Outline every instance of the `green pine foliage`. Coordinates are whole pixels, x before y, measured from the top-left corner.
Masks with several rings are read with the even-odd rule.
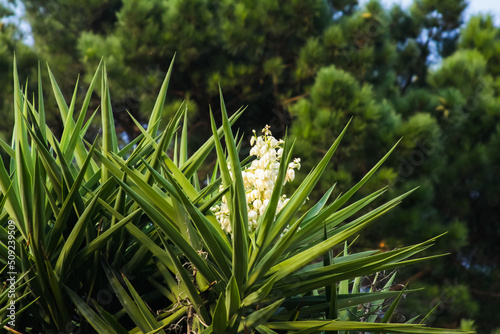
[[[298,152],[303,156],[304,166],[311,168],[315,165],[315,161],[323,152],[331,135],[331,129],[339,128],[352,117],[352,123],[350,129],[351,137],[346,139],[340,154],[334,160],[334,165],[326,171],[325,178],[331,182],[337,182],[342,191],[344,186],[352,183],[366,171],[365,167],[376,162],[370,159],[377,155],[375,151],[397,140],[394,130],[401,122],[391,105],[377,102],[372,87],[366,84],[362,86],[350,73],[331,66],[319,70],[315,83],[311,89],[310,98],[302,99],[290,108],[291,114],[302,122],[302,126],[292,126],[291,134],[303,139],[296,144]],[[390,169],[384,167],[376,178],[387,184],[397,177],[397,173]],[[329,182],[324,182],[320,191],[326,191],[329,187]],[[348,157],[354,157],[353,161],[348,161]]]

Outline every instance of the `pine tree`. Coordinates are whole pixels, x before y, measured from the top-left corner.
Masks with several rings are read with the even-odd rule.
[[[483,300],[495,291],[498,274],[498,246],[486,236],[497,233],[499,226],[494,217],[498,217],[498,153],[493,151],[498,139],[498,88],[496,74],[498,42],[498,29],[489,17],[474,17],[464,29],[459,29],[464,3],[416,1],[408,13],[403,13],[397,6],[386,12],[375,2],[371,2],[363,9],[343,18],[327,29],[317,47],[308,49],[303,59],[314,59],[314,54],[337,54],[329,49],[329,36],[338,36],[333,45],[348,50],[348,61],[339,57],[322,57],[323,65],[314,60],[298,66],[300,71],[316,78],[310,96],[290,108],[297,118],[292,127],[292,133],[311,140],[298,148],[307,156],[313,156],[325,146],[324,141],[339,118],[345,120],[353,114],[368,136],[343,148],[348,156],[355,156],[357,165],[344,166],[340,160],[329,174],[331,183],[340,182],[337,186],[342,192],[342,183],[356,181],[356,175],[367,166],[377,150],[370,150],[370,144],[377,148],[385,141],[405,135],[390,165],[380,176],[378,187],[388,180],[391,184],[390,191],[399,193],[420,186],[409,201],[392,215],[392,221],[381,228],[371,231],[371,241],[380,242],[381,247],[400,245],[402,240],[418,239],[449,231],[440,246],[445,250],[452,250],[451,258],[437,261],[430,267],[421,267],[410,275],[409,280],[423,280],[419,284],[426,286],[430,296],[438,294],[445,302],[435,318],[440,324],[453,323],[458,326],[457,319],[478,316],[482,330],[497,327],[489,312],[490,301]],[[357,101],[369,83],[376,94],[362,99],[365,113],[356,113]],[[390,111],[374,123],[368,111],[388,105]],[[474,283],[478,280],[492,283],[485,289],[478,289]],[[351,47],[341,43],[347,36],[353,36]],[[359,81],[358,85],[347,85],[351,75]],[[378,55],[383,55],[383,65],[377,64]],[[343,101],[347,98],[353,104],[346,108]],[[378,24],[377,29],[370,28],[374,23]],[[359,125],[350,130],[356,133]],[[346,78],[342,69],[350,73]]]
[[[202,131],[207,131],[207,104],[217,105],[219,83],[223,89],[228,108],[234,111],[242,105],[249,105],[250,109],[242,122],[247,133],[253,128],[261,128],[262,119],[269,120],[283,115],[283,102],[301,89],[294,82],[293,73],[290,69],[306,39],[321,32],[328,23],[331,9],[324,1],[312,0],[280,4],[276,1],[236,1],[228,0],[215,2],[203,0],[183,1],[148,1],[126,0],[117,15],[118,21],[106,36],[91,32],[82,33],[78,46],[87,69],[94,68],[101,56],[105,55],[113,82],[115,96],[137,117],[141,118],[141,110],[149,110],[147,103],[162,79],[172,58],[176,54],[176,64],[172,80],[172,95],[164,112],[166,116],[171,115],[185,99],[191,115],[200,114],[191,121],[201,127]]]

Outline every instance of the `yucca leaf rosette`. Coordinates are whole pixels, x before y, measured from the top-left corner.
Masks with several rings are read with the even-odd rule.
[[[212,136],[194,152],[188,152],[188,125],[185,107],[181,106],[175,115],[164,123],[161,118],[172,68],[168,70],[145,130],[136,119],[141,135],[127,143],[121,142],[114,126],[114,116],[104,63],[98,67],[84,98],[77,97],[77,88],[68,103],[49,69],[52,89],[65,129],[59,138],[46,124],[41,74],[38,78],[39,89],[35,96],[22,89],[15,69],[14,74],[15,129],[11,144],[0,140],[3,159],[0,159],[0,245],[1,279],[15,288],[0,292],[0,324],[6,331],[28,333],[74,332],[93,333],[258,333],[313,332],[452,333],[459,331],[429,328],[417,323],[391,323],[397,305],[410,290],[392,291],[391,286],[397,282],[392,271],[399,267],[433,259],[417,255],[430,247],[437,238],[387,252],[372,249],[353,253],[347,245],[366,227],[402,201],[409,192],[377,205],[385,188],[352,202],[353,197],[389,156],[393,147],[352,189],[332,199],[333,186],[316,204],[306,200],[317,184],[347,130],[341,131],[323,158],[291,195],[282,193],[285,183],[292,181],[301,161],[293,156],[293,140],[275,140],[269,127],[251,137],[251,161],[242,165],[237,137],[231,127],[243,112],[239,109],[229,117],[221,94],[222,126],[217,127],[212,116]],[[88,139],[87,132],[98,112],[102,123],[101,137]],[[389,277],[366,291],[362,277],[380,277],[385,273]],[[206,181],[206,161],[215,149],[217,165]],[[88,110],[93,94],[100,95],[100,105],[94,110]],[[11,326],[8,307],[15,304],[15,323]]]

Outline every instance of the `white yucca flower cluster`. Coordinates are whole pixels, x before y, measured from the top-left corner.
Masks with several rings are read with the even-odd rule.
[[[262,130],[263,135],[258,137],[255,131],[250,143],[252,148],[249,154],[257,157],[250,166],[245,168],[242,172],[246,195],[249,226],[249,232],[255,231],[259,217],[263,215],[272,195],[275,184],[278,174],[280,161],[283,151],[283,140],[278,140],[273,137],[268,125]],[[213,207],[212,209],[222,227],[227,233],[231,233],[230,214],[227,202],[226,196],[223,196],[221,204]],[[295,169],[300,169],[300,159],[296,158],[289,165],[286,173],[285,182],[292,181],[295,177]],[[277,213],[284,207],[289,200],[284,194],[278,202]]]

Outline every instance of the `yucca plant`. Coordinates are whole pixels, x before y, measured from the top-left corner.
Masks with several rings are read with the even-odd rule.
[[[368,212],[361,213],[384,193],[385,188],[349,204],[350,200],[387,158],[393,149],[349,191],[335,199],[329,199],[334,187],[302,214],[301,210],[348,128],[342,131],[324,157],[289,198],[283,197],[283,184],[293,179],[294,168],[299,168],[299,160],[292,160],[293,141],[277,141],[266,127],[263,136],[253,135],[252,159],[240,160],[239,149],[243,136],[234,136],[231,126],[244,110],[238,110],[229,119],[221,93],[222,126],[218,129],[211,117],[213,135],[190,157],[187,152],[186,109],[181,107],[161,132],[160,123],[172,66],[167,73],[147,126],[139,136],[123,147],[119,147],[114,125],[105,65],[100,64],[77,113],[76,87],[69,105],[65,100],[52,73],[48,69],[53,91],[64,126],[62,136],[58,139],[46,125],[41,77],[39,73],[36,98],[21,89],[16,69],[14,73],[15,128],[11,144],[0,140],[5,159],[0,161],[0,260],[4,267],[0,274],[6,286],[0,296],[0,320],[2,328],[14,333],[168,333],[280,333],[289,332],[312,333],[386,332],[397,333],[443,333],[456,331],[428,328],[414,318],[404,323],[391,323],[396,307],[406,291],[390,291],[396,275],[388,274],[381,286],[363,284],[362,277],[392,272],[395,268],[431,259],[414,256],[431,246],[435,238],[416,245],[386,252],[376,250],[350,253],[348,244],[361,230],[400,202],[408,193],[391,200]],[[85,140],[86,132],[98,111],[102,121],[102,135],[91,144]],[[213,149],[218,157],[211,175],[200,175],[200,169]],[[90,114],[88,110],[90,98],[100,82],[100,109]]]

